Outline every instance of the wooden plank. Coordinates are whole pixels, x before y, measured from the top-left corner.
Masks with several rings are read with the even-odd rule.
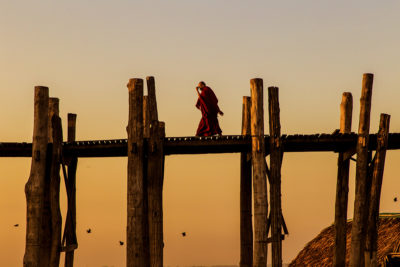
[[[155,89],[155,80],[153,76],[148,76],[147,78],[146,76],[147,88],[148,92],[149,110],[150,110],[154,111],[150,113],[150,122],[156,120],[158,120],[158,116],[157,105]]]
[[[253,239],[252,216],[252,167],[251,152],[241,152],[240,163],[241,172],[240,173],[240,267],[252,267],[253,251]],[[251,97],[243,97],[242,116],[242,135],[247,136],[251,135]]]
[[[337,184],[336,191],[335,214],[334,231],[335,229],[335,242],[333,260],[333,267],[340,267],[345,266],[346,252],[346,229],[347,215],[348,199],[349,175],[350,157],[344,160],[346,152],[340,152],[338,156],[338,161]],[[352,116],[353,102],[351,93],[345,92],[342,96],[342,101],[340,107],[340,133],[351,133]]]
[[[46,165],[48,137],[48,117],[49,95],[49,88],[41,86],[36,86],[34,96],[34,123],[32,147],[32,159],[30,175],[28,181],[25,186],[25,190],[27,206],[27,220],[26,233],[25,252],[23,261],[23,265],[27,267],[33,267],[40,266],[40,253],[42,228],[41,230],[44,195],[44,187],[46,171]]]
[[[373,79],[373,74],[363,74],[362,91],[360,102],[360,115],[358,135],[357,148],[356,182],[356,189],[354,205],[354,216],[352,226],[352,234],[350,256],[350,266],[353,267],[363,266],[365,245],[366,225],[366,212],[368,180],[367,174],[368,170],[368,147],[369,139],[370,117],[371,103]]]
[[[163,186],[163,170],[164,160],[162,139],[165,135],[165,128],[160,125],[161,123],[156,120],[151,122],[150,133],[150,137],[148,145],[148,167],[147,165],[148,191],[149,237],[150,257],[150,267],[163,267],[163,208],[162,204]]]
[[[147,254],[145,250],[145,237],[149,234],[145,233],[147,218],[148,215],[144,213],[144,168],[143,131],[143,79],[130,79],[127,86],[129,90],[129,110],[128,133],[128,181],[127,185],[128,189],[127,220],[127,231],[126,242],[127,246],[126,261],[128,267],[141,266],[145,267],[149,265]]]
[[[73,267],[74,263],[74,251],[78,246],[77,238],[76,233],[76,174],[78,161],[78,157],[72,157],[68,163],[68,179],[66,185],[67,191],[68,207],[64,233],[67,248],[74,248],[66,250],[65,259],[65,267]],[[68,121],[68,136],[67,142],[74,142],[76,139],[76,122],[77,116],[76,114],[68,113],[67,117]]]
[[[369,210],[368,215],[367,237],[366,241],[365,260],[365,267],[374,267],[378,266],[377,259],[377,241],[378,235],[379,213],[380,198],[383,176],[385,161],[386,152],[388,143],[388,139],[390,119],[390,115],[386,114],[381,114],[380,119],[379,131],[378,134],[377,149],[373,166],[372,181]]]
[[[263,93],[263,80],[258,78],[250,80],[251,90],[251,124],[252,146],[252,157],[253,179],[254,205],[254,239],[253,262],[253,267],[265,267],[267,263],[267,227],[268,205],[267,184],[266,180],[265,161],[264,127]]]
[[[282,155],[283,153],[282,148],[279,101],[279,87],[269,87],[268,90],[269,114],[270,147],[270,194],[271,216],[271,226],[272,248],[272,265],[278,267],[282,267],[282,245],[281,232],[282,227],[281,218],[282,214],[281,199],[281,175]]]

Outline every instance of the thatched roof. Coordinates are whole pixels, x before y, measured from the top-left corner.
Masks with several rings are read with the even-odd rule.
[[[307,244],[304,248],[290,264],[289,267],[302,266],[332,266],[334,242],[334,230],[333,225],[323,230],[317,237],[316,237]],[[378,264],[384,263],[386,257],[389,253],[396,252],[400,252],[400,214],[380,214],[378,234],[378,249],[377,256]],[[351,229],[352,221],[347,221],[347,234],[346,257],[346,265],[349,265],[349,250],[351,242]]]

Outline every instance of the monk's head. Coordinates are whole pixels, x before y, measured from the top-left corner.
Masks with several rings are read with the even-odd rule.
[[[200,81],[198,85],[199,88],[202,89],[206,86],[205,82],[204,81]]]

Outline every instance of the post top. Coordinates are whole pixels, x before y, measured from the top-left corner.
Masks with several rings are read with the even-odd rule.
[[[127,86],[129,90],[132,90],[136,88],[136,86],[143,86],[143,79],[139,78],[131,78],[128,83]]]

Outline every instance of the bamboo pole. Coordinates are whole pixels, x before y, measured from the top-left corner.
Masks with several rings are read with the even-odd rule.
[[[356,267],[363,266],[365,245],[366,223],[366,212],[368,181],[368,145],[369,139],[370,117],[371,103],[373,79],[373,74],[364,74],[362,84],[362,93],[360,101],[360,115],[357,146],[356,148],[357,154],[356,177],[356,189],[354,205],[354,212],[352,228],[352,235],[350,257],[350,267]]]
[[[163,151],[163,138],[165,137],[165,133],[160,126],[161,123],[156,120],[150,124],[150,139],[148,145],[148,169],[147,173],[148,181],[148,203],[149,225],[149,236],[150,258],[150,267],[163,267],[163,212],[162,201],[163,179],[163,160],[164,156]]]
[[[338,162],[337,185],[336,192],[335,215],[334,230],[335,228],[335,242],[333,260],[333,267],[340,267],[345,266],[346,252],[346,229],[347,213],[348,201],[349,171],[350,159],[344,159],[344,153],[340,152],[338,156]],[[353,102],[351,93],[345,92],[342,96],[342,101],[340,107],[340,133],[351,133],[352,114]]]
[[[240,190],[240,267],[252,267],[253,247],[252,211],[252,169],[251,152],[241,152],[240,167],[241,165]],[[242,116],[242,135],[247,136],[251,135],[251,97],[243,97]]]
[[[265,267],[267,263],[267,226],[268,206],[267,185],[266,181],[265,158],[264,131],[263,93],[263,80],[258,78],[250,80],[251,90],[251,123],[252,145],[252,158],[253,180],[254,202],[254,240],[253,263],[253,267]]]
[[[77,157],[72,157],[68,163],[68,178],[67,187],[68,207],[65,230],[66,247],[72,247],[77,248],[76,225],[76,175],[78,159]],[[77,116],[76,114],[68,113],[68,133],[67,142],[74,142],[76,139],[76,120]],[[74,249],[70,249],[65,252],[65,267],[73,267],[74,259]]]
[[[282,265],[282,224],[281,219],[282,215],[281,200],[281,169],[283,152],[282,148],[280,120],[279,97],[279,87],[268,87],[269,114],[270,148],[270,185],[271,225],[272,247],[272,266],[281,267]]]
[[[61,236],[62,221],[60,207],[60,174],[61,154],[63,138],[62,131],[61,119],[59,116],[59,99],[55,98],[49,98],[49,124],[51,127],[49,133],[49,140],[52,144],[52,152],[50,170],[50,186],[49,195],[51,214],[51,241],[50,239],[51,247],[50,252],[49,265],[43,265],[45,266],[58,267],[60,260]]]
[[[25,251],[23,263],[24,267],[33,267],[40,266],[40,253],[42,229],[41,230],[44,195],[44,186],[46,170],[46,164],[48,137],[48,118],[49,96],[49,88],[41,86],[35,86],[34,105],[34,123],[32,147],[32,159],[30,175],[28,181],[25,186],[25,190],[27,205],[27,218]]]
[[[385,161],[386,152],[388,144],[388,140],[390,119],[390,115],[386,114],[381,114],[380,119],[380,123],[379,130],[377,138],[377,146],[373,168],[370,202],[368,217],[367,237],[366,241],[365,260],[365,267],[378,267],[377,256],[377,240],[378,236],[379,216],[379,211],[380,199],[383,176]]]
[[[127,202],[127,238],[126,236],[127,247],[126,262],[128,267],[142,266],[145,267],[149,265],[146,248],[146,243],[145,238],[149,236],[146,231],[146,223],[149,215],[145,214],[144,177],[144,161],[143,138],[143,79],[130,79],[127,85],[129,92],[129,109],[128,134],[128,191]]]

